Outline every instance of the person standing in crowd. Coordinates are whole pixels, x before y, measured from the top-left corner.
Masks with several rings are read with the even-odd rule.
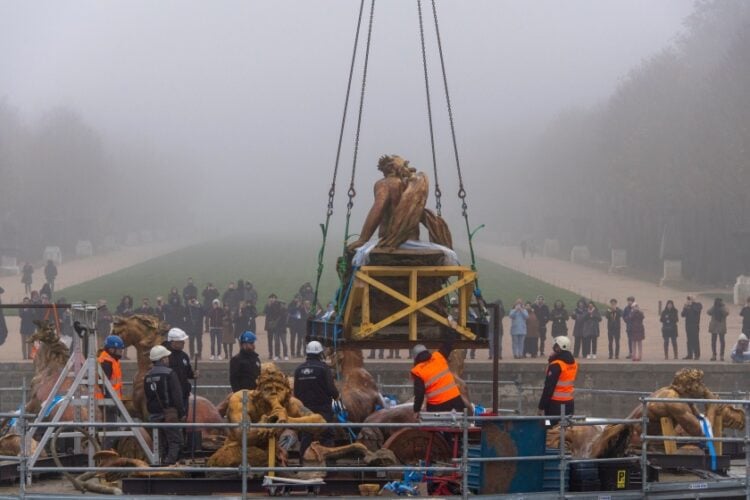
[[[334,418],[332,407],[333,401],[339,399],[339,393],[335,385],[332,372],[323,359],[323,348],[319,341],[312,341],[306,345],[306,360],[295,369],[294,376],[294,396],[301,401],[306,408],[324,417],[327,422],[333,422]],[[299,434],[300,446],[300,457],[304,456],[304,452],[312,442],[314,436],[310,433],[300,430]],[[328,427],[320,437],[320,443],[326,446],[333,446],[333,429]]]
[[[185,317],[185,313],[179,293],[169,293],[168,300],[164,308],[165,321],[169,324],[170,327],[183,328]],[[176,288],[172,289],[176,292]]]
[[[539,322],[531,303],[526,301],[524,307],[528,315],[526,319],[526,335],[524,341],[524,358],[528,354],[532,359],[537,357],[539,341]]]
[[[221,344],[224,314],[224,310],[221,306],[219,299],[213,299],[212,306],[208,311],[205,318],[206,324],[206,329],[209,333],[210,347],[210,360],[221,359],[221,352],[222,348]]]
[[[195,359],[202,359],[203,335],[203,328],[205,312],[197,297],[192,297],[188,303],[185,312],[185,329],[189,339],[189,349],[190,357],[195,357]]]
[[[230,359],[233,354],[233,346],[236,340],[234,325],[234,314],[228,304],[224,304],[224,314],[222,320],[222,342],[224,354],[224,359]],[[221,357],[217,358],[221,360]]]
[[[746,336],[750,336],[750,297],[747,297],[745,305],[740,312],[740,316],[742,317],[742,333],[746,335]]]
[[[192,386],[189,380],[194,380],[198,377],[198,373],[193,371],[189,357],[184,351],[185,342],[189,337],[181,328],[171,328],[168,333],[167,340],[162,345],[169,350],[170,354],[169,358],[168,365],[177,375],[182,391],[182,402],[187,414],[189,397],[192,390]]]
[[[261,363],[260,358],[255,350],[256,335],[251,331],[244,331],[239,338],[240,346],[239,353],[231,358],[229,372],[232,392],[236,392],[244,389],[251,390],[255,390],[257,386],[257,380],[260,375],[261,367]]]
[[[116,396],[122,400],[122,371],[120,361],[122,357],[125,347],[123,340],[118,336],[114,335],[110,335],[106,337],[102,351],[98,355],[97,362],[101,367],[104,374],[111,384]],[[117,407],[107,405],[103,406],[104,422],[115,422],[117,417]],[[94,397],[98,400],[102,400],[106,398],[111,398],[112,394],[102,386],[98,387]],[[107,439],[103,444],[106,448],[110,448],[115,442],[111,439]]]
[[[587,308],[583,320],[582,336],[583,340],[583,354],[586,359],[596,359],[597,355],[597,350],[598,338],[600,334],[600,323],[602,319],[601,314],[593,301],[588,301]]]
[[[284,360],[288,360],[288,348],[285,335],[286,327],[285,309],[282,303],[278,301],[277,295],[273,293],[269,295],[268,300],[264,308],[265,322],[265,327],[268,337],[268,341],[269,359],[276,361],[280,360],[281,352],[280,343],[283,347]]]
[[[245,331],[256,331],[256,324],[257,310],[255,304],[247,300],[240,302],[238,314],[237,326],[243,327],[243,331],[239,331],[238,337]]]
[[[50,287],[49,283],[45,282],[39,291],[41,296],[42,295],[43,295],[51,299],[52,297],[52,291]]]
[[[24,361],[31,359],[31,346],[29,342],[30,337],[35,333],[36,327],[33,322],[35,318],[34,309],[28,308],[23,308],[19,310],[22,357]],[[31,302],[28,297],[24,297],[22,304],[30,304]],[[0,309],[0,317],[2,317],[2,309]],[[0,296],[3,289],[0,286]],[[0,320],[1,323],[4,320]]]
[[[737,342],[730,353],[730,357],[734,363],[742,363],[750,361],[750,343],[747,336],[742,332],[739,337]]]
[[[506,314],[503,303],[501,299],[497,299],[495,302],[497,309],[492,308],[492,313],[495,314],[495,310],[498,317],[495,321],[494,318],[490,324],[497,325],[498,331],[498,359],[502,361],[502,341],[504,333],[504,329],[502,321]],[[489,335],[489,354],[488,359],[492,359],[494,351],[494,335]]]
[[[176,298],[178,300],[181,305],[182,301],[181,296],[179,292],[177,287],[173,286],[170,290],[168,294],[166,302],[167,304],[174,303],[174,299]]]
[[[708,329],[711,334],[711,338],[712,356],[711,361],[716,361],[717,357],[717,339],[719,340],[720,346],[720,360],[724,362],[725,342],[725,337],[727,330],[726,319],[728,315],[728,311],[721,298],[715,298],[714,305],[706,312],[711,318]]]
[[[156,304],[154,308],[154,315],[159,318],[160,321],[166,321],[166,306],[162,296],[156,296]]]
[[[134,314],[133,305],[133,299],[131,295],[126,295],[122,297],[122,298],[116,309],[115,314],[119,316],[126,317],[132,316]]]
[[[564,412],[565,415],[573,415],[575,410],[574,401],[574,386],[578,369],[578,365],[570,350],[570,340],[566,335],[553,338],[553,354],[549,357],[546,371],[545,382],[538,406],[538,415],[559,416]]]
[[[192,298],[198,298],[198,290],[193,281],[193,277],[187,277],[187,283],[182,292],[182,297],[185,304],[188,304]]]
[[[144,298],[143,297],[141,306],[134,312],[138,314],[153,315],[155,314],[154,308],[151,307],[149,298]]]
[[[6,320],[4,314],[4,309],[0,308],[0,345],[4,344],[7,337],[8,331]],[[5,290],[0,286],[0,304],[2,304],[2,296]]]
[[[587,302],[585,298],[581,297],[578,301],[575,309],[571,315],[571,317],[574,321],[573,335],[574,339],[574,357],[578,358],[581,352],[583,336],[583,329],[584,321],[587,310]]]
[[[222,302],[224,305],[228,305],[231,311],[235,311],[239,306],[239,296],[236,287],[236,283],[233,281],[229,283],[228,288],[224,293],[222,297]]]
[[[553,338],[560,336],[567,336],[568,330],[567,322],[569,318],[569,315],[562,300],[556,300],[550,313],[551,331],[551,337]]]
[[[631,328],[631,336],[633,347],[632,361],[642,361],[642,344],[645,337],[644,315],[637,303],[633,302],[631,306],[631,311],[629,316]]]
[[[245,280],[245,298],[246,302],[250,305],[256,310],[258,295],[257,290],[255,289],[253,284],[247,280]]]
[[[525,338],[527,333],[526,328],[526,321],[528,318],[528,313],[524,307],[522,299],[518,298],[516,301],[513,308],[509,314],[511,325],[512,350],[514,359],[520,359],[524,357],[524,350]]]
[[[27,261],[22,268],[22,276],[21,281],[25,287],[25,295],[29,295],[33,292],[31,286],[33,282],[33,275],[34,269],[32,265]]]
[[[414,397],[413,410],[416,417],[420,414],[423,402],[426,398],[426,411],[430,412],[449,411],[453,410],[461,412],[465,409],[465,405],[454,377],[449,368],[448,362],[453,344],[452,340],[443,343],[439,350],[431,353],[424,345],[418,344],[412,349],[413,367],[410,372],[414,385]],[[526,310],[521,307],[522,312]]]
[[[185,421],[186,410],[183,405],[182,388],[177,374],[168,366],[169,350],[160,344],[151,349],[149,357],[153,364],[152,368],[146,373],[144,380],[144,387],[150,422],[167,423],[177,423]],[[175,427],[159,427],[159,439],[162,459],[161,465],[173,465],[178,461],[183,441],[181,428]]]
[[[46,282],[49,286],[50,292],[54,292],[55,286],[55,280],[58,274],[58,269],[52,259],[48,259],[44,269],[45,278]]]
[[[298,293],[289,304],[287,309],[289,330],[290,335],[289,340],[291,357],[296,358],[301,357],[303,344],[304,344],[306,320],[306,316],[304,313],[302,297]]]
[[[700,360],[700,355],[699,328],[702,309],[702,304],[694,300],[693,296],[688,295],[686,302],[682,307],[681,315],[684,319],[687,345],[687,354],[683,359],[689,359]]]
[[[110,335],[113,321],[113,316],[111,312],[108,308],[107,302],[104,298],[97,301],[97,306],[98,310],[97,315],[96,329],[97,341],[98,346],[102,345],[105,338]]]
[[[312,304],[314,297],[314,290],[310,282],[306,282],[299,287],[298,293],[303,301],[308,301]]]
[[[672,300],[668,300],[660,316],[660,320],[662,324],[662,333],[664,344],[664,354],[665,360],[668,360],[669,344],[671,342],[673,350],[673,356],[675,360],[678,359],[677,339],[678,333],[678,329],[677,325],[678,321],[678,313],[673,301]]]
[[[613,297],[609,302],[609,306],[606,312],[607,324],[608,348],[609,359],[615,359],[619,359],[622,311],[618,306],[618,301]]]
[[[627,304],[623,310],[622,318],[626,328],[626,335],[628,343],[628,354],[625,359],[632,359],[632,330],[630,318],[630,315],[632,311],[632,307],[635,302],[635,299],[632,295],[627,298]]]
[[[545,299],[542,295],[538,295],[535,302],[532,307],[536,316],[539,326],[539,355],[544,357],[545,351],[545,344],[547,336],[547,324],[550,319],[550,311],[548,307],[545,303]]]
[[[220,295],[219,291],[215,288],[213,284],[209,282],[206,287],[202,292],[203,304],[204,310],[208,310],[211,309],[214,300],[219,299]]]

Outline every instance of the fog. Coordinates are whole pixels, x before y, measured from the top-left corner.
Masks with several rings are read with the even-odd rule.
[[[126,230],[172,227],[310,234],[323,220],[335,155],[359,3],[355,0],[295,1],[1,1],[0,10],[0,184],[16,186],[1,202],[0,240],[20,231],[13,223],[23,212],[24,222],[46,217],[70,197],[95,197],[86,208],[92,219],[76,218],[97,227],[99,237],[79,228],[76,237],[96,238]],[[695,5],[690,0],[464,1],[440,1],[437,7],[472,224],[486,223],[490,234],[502,234],[507,220],[523,216],[502,200],[521,190],[533,200],[535,185],[519,186],[518,167],[563,111],[601,107],[640,63],[675,43]],[[358,225],[370,204],[377,158],[384,153],[398,153],[432,174],[416,2],[377,0],[357,171],[354,225]],[[426,37],[444,212],[459,234],[456,177],[430,3],[424,2]],[[352,162],[355,115],[361,82],[363,43],[359,53],[341,159],[334,220],[341,223]],[[53,207],[37,200],[58,190],[67,170],[77,176],[72,188],[56,194]],[[46,144],[44,130],[52,130],[58,148],[47,155],[31,144]],[[90,148],[98,150],[94,156],[77,157]],[[360,42],[365,40],[366,13]]]

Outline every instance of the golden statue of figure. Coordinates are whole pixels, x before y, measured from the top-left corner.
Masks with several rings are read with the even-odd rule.
[[[359,239],[349,245],[348,250],[353,251],[368,242],[378,228],[379,239],[376,248],[395,249],[406,241],[419,239],[419,224],[421,223],[427,228],[431,242],[452,248],[452,238],[449,228],[442,218],[425,207],[429,191],[429,182],[426,175],[409,166],[409,162],[396,155],[386,155],[379,158],[378,167],[385,177],[374,184],[374,202],[368,213],[360,233]]]

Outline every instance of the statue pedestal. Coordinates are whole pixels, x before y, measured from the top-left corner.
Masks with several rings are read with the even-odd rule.
[[[77,257],[91,257],[93,254],[93,246],[91,242],[87,240],[79,240],[76,245],[75,253]]]
[[[587,246],[574,246],[571,251],[571,255],[570,260],[574,263],[587,263],[591,258],[589,250]]]
[[[16,275],[20,273],[19,267],[17,263],[17,258],[12,256],[2,255],[0,258],[0,274],[11,275]]]
[[[558,257],[560,253],[560,247],[558,239],[545,239],[543,246],[543,255],[546,257]]]
[[[46,261],[51,260],[58,266],[62,264],[62,256],[60,248],[56,246],[49,246],[45,248],[43,255],[43,259],[46,263]]]
[[[750,276],[745,275],[741,275],[737,277],[736,282],[734,286],[733,293],[734,304],[739,305],[744,305],[748,297],[750,297]]]
[[[663,275],[660,281],[660,287],[671,282],[681,281],[683,279],[682,272],[682,260],[669,260],[665,259],[663,262]]]
[[[627,267],[627,251],[624,249],[611,249],[611,262],[609,270],[610,273],[617,272],[622,270]]]

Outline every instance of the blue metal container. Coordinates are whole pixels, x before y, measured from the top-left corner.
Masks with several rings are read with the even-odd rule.
[[[481,457],[506,457],[539,456],[545,454],[546,429],[542,420],[531,420],[527,421],[506,421],[482,422]],[[482,464],[480,476],[480,494],[534,492],[543,491],[544,461],[525,461],[519,462],[509,461],[507,462],[487,462]]]

